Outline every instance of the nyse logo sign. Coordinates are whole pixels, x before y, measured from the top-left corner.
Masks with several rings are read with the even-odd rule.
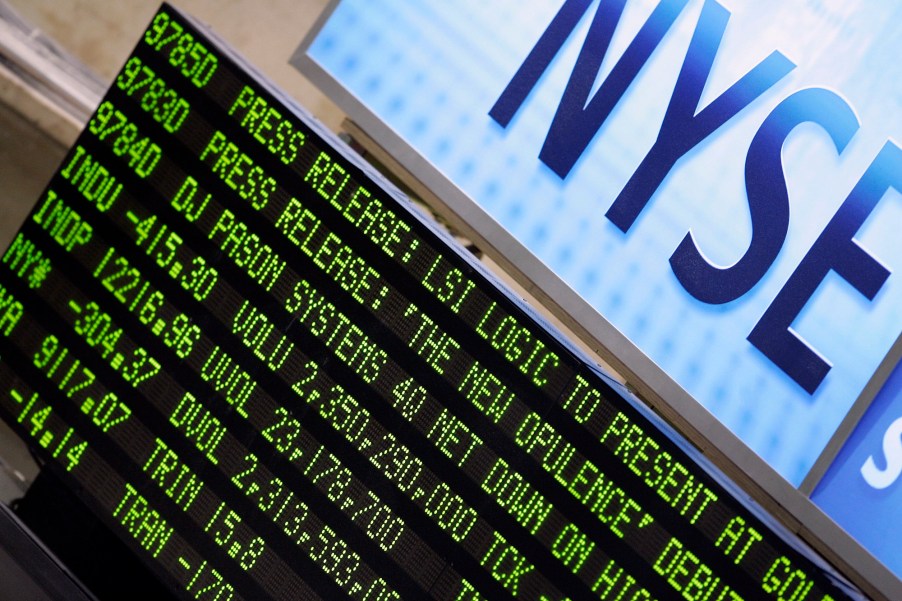
[[[902,416],[902,363],[895,368],[812,495],[816,504],[898,575],[902,577],[902,556],[898,537],[891,534],[902,529],[902,486],[899,481],[902,474]]]
[[[746,152],[745,167],[747,204],[752,226],[752,238],[743,256],[731,266],[720,266],[710,261],[689,232],[669,257],[672,271],[687,293],[706,304],[723,304],[738,300],[758,284],[772,266],[786,239],[790,224],[790,205],[781,157],[784,143],[797,127],[811,122],[828,133],[837,153],[842,153],[861,127],[853,107],[838,94],[824,87],[812,87],[793,92],[772,110],[758,130]],[[831,270],[870,301],[875,299],[891,272],[857,243],[855,236],[888,189],[902,190],[902,152],[891,140],[886,142],[746,339],[808,393],[813,395],[831,368],[830,362],[792,330],[792,325]],[[794,69],[796,65],[776,49],[704,108],[699,106],[731,14],[715,0],[705,1],[655,143],[605,214],[608,219],[626,235],[670,172],[689,151],[711,136]],[[568,174],[678,19],[689,0],[661,0],[595,92],[592,88],[623,12],[627,0],[602,0],[598,6],[538,158],[563,180]],[[488,113],[499,124],[506,129],[592,4],[592,0],[567,0]]]
[[[902,220],[902,153],[891,139],[902,140],[902,108],[896,82],[902,80],[902,5],[892,2],[787,0],[612,0],[480,1],[342,0],[308,51],[315,65],[350,92],[345,108],[358,122],[375,117],[387,125],[386,148],[402,142],[426,159],[407,164],[424,181],[453,192],[446,201],[460,215],[470,215],[473,202],[493,220],[474,220],[473,227],[536,282],[547,283],[546,292],[615,352],[621,349],[602,337],[610,324],[632,345],[622,357],[635,374],[654,386],[662,371],[791,482],[800,483],[902,329],[902,278],[892,276],[902,265],[897,231]]]
[[[882,440],[883,460],[875,459],[874,455],[869,456],[860,470],[862,476],[870,487],[880,490],[885,489],[893,485],[902,473],[902,416],[893,422],[885,432]],[[878,463],[883,463],[885,467],[878,467]]]

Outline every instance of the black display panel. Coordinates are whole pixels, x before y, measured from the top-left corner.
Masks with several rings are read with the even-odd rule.
[[[179,599],[684,599],[695,601],[742,599],[825,600],[859,596],[818,559],[740,499],[742,495],[647,410],[592,366],[337,139],[257,75],[235,53],[164,4],[2,259],[0,282],[0,413]]]

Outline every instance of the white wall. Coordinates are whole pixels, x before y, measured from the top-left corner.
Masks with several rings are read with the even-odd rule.
[[[327,3],[327,0],[172,0],[173,5],[209,24],[220,35],[284,90],[290,94],[334,131],[341,122],[342,114],[288,63],[288,59]],[[6,0],[22,17],[51,37],[107,81],[111,80],[135,45],[160,4],[152,0]]]

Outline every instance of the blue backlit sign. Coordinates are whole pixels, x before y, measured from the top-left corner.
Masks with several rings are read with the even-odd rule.
[[[812,496],[813,500],[848,532],[863,544],[894,573],[902,577],[902,556],[899,552],[899,537],[892,534],[902,529],[902,461],[902,365],[897,365],[895,369]]]
[[[793,485],[801,482],[902,329],[902,284],[892,275],[902,267],[902,249],[896,233],[902,223],[902,111],[900,106],[902,7],[893,1],[752,0],[567,0],[555,2],[421,2],[346,0],[339,4],[306,52],[311,59],[541,260],[669,376]]]

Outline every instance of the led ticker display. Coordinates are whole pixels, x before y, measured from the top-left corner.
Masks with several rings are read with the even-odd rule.
[[[732,487],[531,313],[331,135],[261,79],[232,52],[164,4],[2,259],[0,286],[0,413],[180,599],[668,599],[839,599],[858,594],[778,528],[737,499]]]

